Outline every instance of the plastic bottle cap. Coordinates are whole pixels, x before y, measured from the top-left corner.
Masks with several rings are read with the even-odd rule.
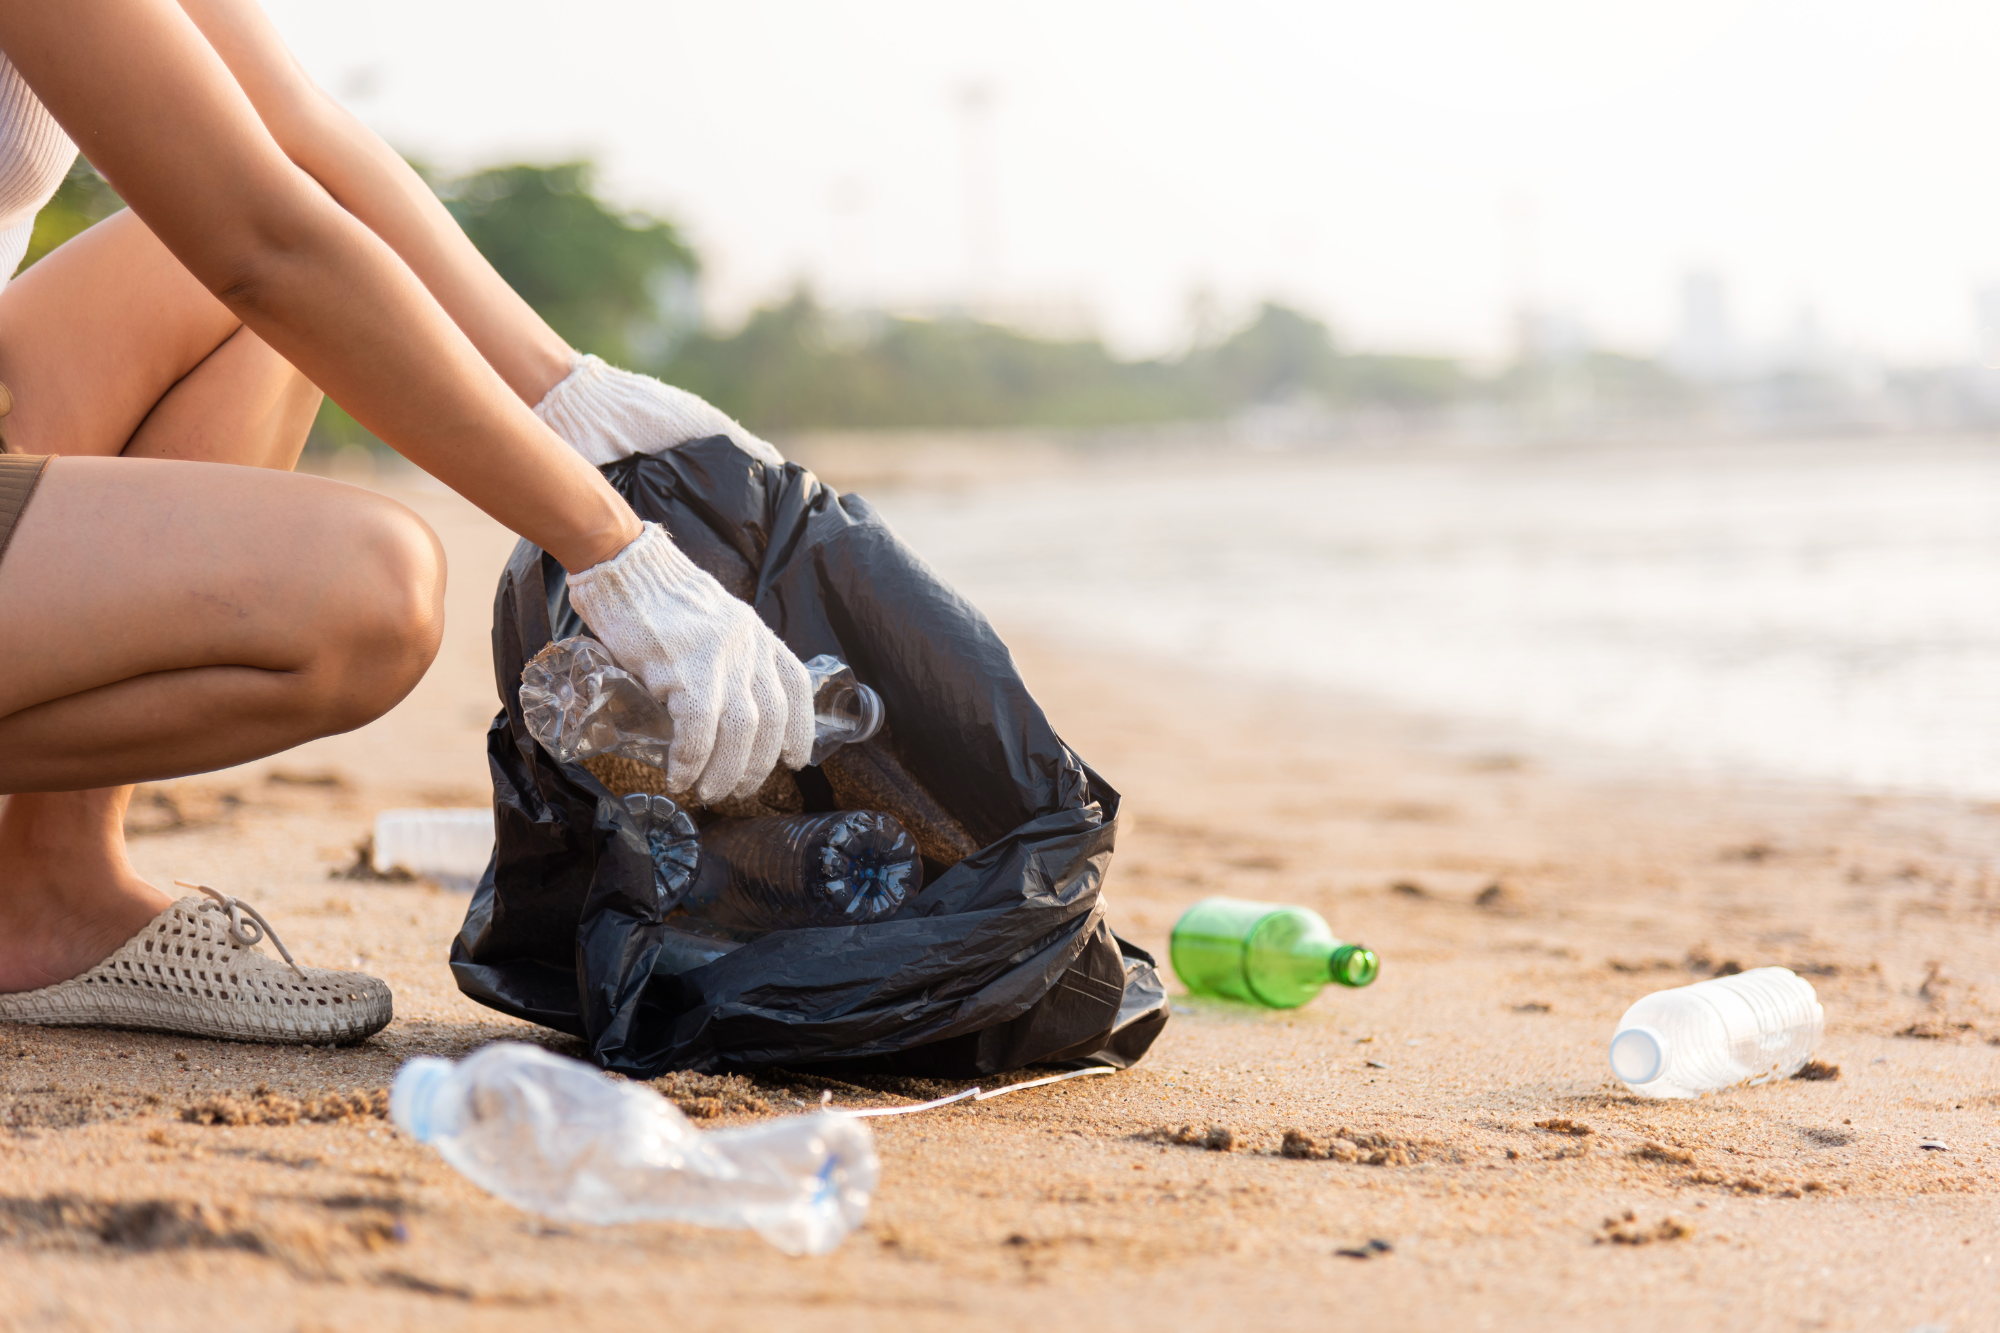
[[[430,1142],[435,1130],[432,1118],[438,1092],[455,1067],[453,1061],[432,1057],[417,1057],[406,1062],[395,1077],[391,1088],[390,1115],[393,1123],[420,1142]]]
[[[1614,1073],[1620,1080],[1630,1085],[1641,1085],[1654,1081],[1665,1072],[1670,1054],[1670,1044],[1665,1034],[1650,1026],[1638,1025],[1618,1031],[1613,1037],[1609,1050],[1610,1063]]]

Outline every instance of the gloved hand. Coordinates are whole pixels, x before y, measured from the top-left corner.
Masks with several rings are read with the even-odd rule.
[[[692,440],[725,434],[748,453],[771,466],[780,467],[785,462],[777,450],[700,397],[650,377],[612,367],[594,355],[578,355],[570,372],[534,408],[535,415],[595,467],[637,454],[656,454]]]
[[[611,559],[569,577],[571,600],[616,660],[666,706],[675,726],[666,769],[669,791],[692,791],[703,804],[754,794],[781,759],[792,770],[808,763],[814,738],[811,680],[801,663],[744,602],[732,596],[675,547],[664,527],[646,522],[641,535]]]

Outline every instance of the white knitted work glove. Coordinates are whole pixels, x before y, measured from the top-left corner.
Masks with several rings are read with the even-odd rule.
[[[571,600],[620,666],[634,674],[667,709],[675,724],[667,766],[667,787],[674,792],[692,791],[703,804],[754,794],[781,760],[794,770],[808,763],[814,738],[812,687],[804,666],[743,601],[733,597],[675,547],[663,526],[646,522],[642,534],[612,558],[568,578]]]
[[[537,416],[595,467],[637,454],[654,455],[696,439],[725,435],[752,456],[776,468],[785,462],[777,450],[702,398],[648,376],[615,368],[593,355],[579,355],[570,372],[533,409]]]

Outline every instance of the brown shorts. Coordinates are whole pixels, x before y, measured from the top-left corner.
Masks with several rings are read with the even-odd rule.
[[[31,498],[49,460],[47,456],[0,453],[0,560],[4,559],[7,547],[20,518]]]

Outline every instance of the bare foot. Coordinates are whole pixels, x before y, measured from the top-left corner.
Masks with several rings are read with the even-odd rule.
[[[31,990],[75,977],[98,963],[139,932],[174,900],[136,875],[127,856],[122,827],[130,787],[70,793],[25,793],[6,797],[0,808],[0,993]]]

